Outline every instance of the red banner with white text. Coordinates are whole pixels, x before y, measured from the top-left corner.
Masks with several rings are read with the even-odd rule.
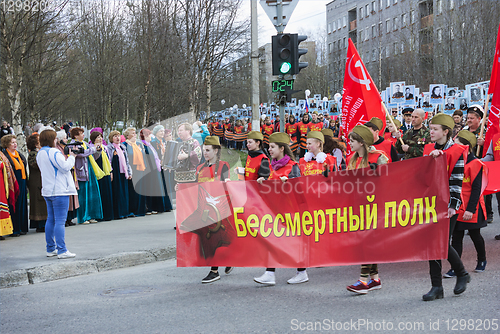
[[[181,184],[177,196],[177,265],[181,267],[190,266],[283,267],[313,267],[442,259],[447,258],[449,221],[446,217],[449,198],[449,192],[445,156],[437,158],[425,157],[378,166],[375,171],[369,168],[332,173],[329,177],[318,175],[290,179],[284,183],[280,180],[267,180],[262,184],[252,181],[217,182],[194,184]]]

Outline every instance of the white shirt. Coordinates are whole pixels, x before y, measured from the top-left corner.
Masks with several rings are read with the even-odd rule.
[[[77,193],[74,180],[70,172],[75,163],[75,157],[69,156],[67,161],[59,149],[44,147],[37,153],[37,163],[41,172],[42,184],[42,190],[41,192],[43,197],[62,196],[77,195]]]

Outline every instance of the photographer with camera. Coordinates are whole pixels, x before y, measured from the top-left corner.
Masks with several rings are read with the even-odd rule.
[[[81,224],[96,223],[98,219],[103,219],[102,203],[97,178],[92,165],[97,165],[92,155],[102,146],[88,148],[83,140],[84,138],[84,129],[76,127],[70,130],[70,134],[73,140],[66,146],[70,146],[71,151],[76,154],[75,169],[79,187],[78,196],[80,206],[77,211],[78,223]],[[91,164],[89,169],[89,163]]]
[[[65,226],[67,227],[77,225],[71,221],[77,217],[77,210],[79,207],[78,194],[74,195],[69,195],[69,205],[67,217]],[[64,130],[57,131],[57,142],[55,147],[60,150],[66,159],[68,159],[69,155],[69,147],[66,149],[68,141],[67,135]],[[71,170],[71,175],[75,185],[76,190],[79,190],[78,182],[76,178],[75,168],[73,167]],[[68,151],[67,153],[64,152]]]
[[[69,197],[77,194],[70,170],[74,167],[76,154],[70,150],[68,159],[56,148],[57,139],[57,135],[55,131],[51,129],[47,129],[40,133],[39,140],[41,148],[36,157],[37,163],[40,170],[42,183],[42,188],[41,192],[46,202],[48,214],[45,227],[46,247],[47,257],[53,257],[57,256],[60,259],[72,258],[77,256],[67,250],[65,242],[65,223],[67,216],[69,201]]]

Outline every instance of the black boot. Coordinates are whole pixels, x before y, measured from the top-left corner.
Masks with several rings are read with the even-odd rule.
[[[423,295],[423,300],[426,301],[432,301],[436,299],[440,299],[444,298],[444,291],[442,286],[440,287],[435,287],[433,286],[429,292],[427,294]]]
[[[464,276],[457,277],[457,279],[456,284],[454,290],[454,294],[458,295],[459,294],[463,293],[466,289],[467,283],[469,283],[471,279],[470,275],[468,273]]]

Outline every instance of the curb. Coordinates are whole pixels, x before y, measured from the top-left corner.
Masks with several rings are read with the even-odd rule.
[[[166,248],[158,248],[144,251],[126,252],[111,255],[101,258],[88,260],[66,261],[60,261],[56,263],[25,269],[16,270],[0,274],[0,289],[19,286],[47,282],[72,277],[134,266],[172,259],[176,257],[176,246],[171,246]]]

